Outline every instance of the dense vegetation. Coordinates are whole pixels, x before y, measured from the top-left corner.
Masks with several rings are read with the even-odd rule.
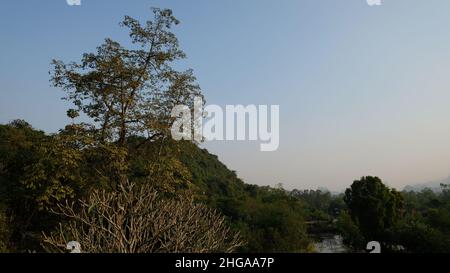
[[[189,142],[181,142],[176,160],[170,161],[181,165],[176,168],[185,170],[184,176],[189,177],[189,190],[195,193],[196,200],[218,210],[225,215],[232,229],[240,232],[246,243],[239,251],[262,252],[268,251],[283,252],[299,252],[314,251],[311,245],[314,235],[326,232],[342,234],[349,247],[355,251],[363,251],[368,241],[376,240],[383,242],[384,248],[393,251],[422,252],[448,252],[450,244],[450,191],[446,185],[439,194],[427,189],[421,192],[398,192],[388,188],[377,178],[369,177],[356,181],[346,194],[334,195],[324,190],[287,191],[281,188],[264,187],[246,184],[224,165],[213,155]],[[93,170],[88,163],[94,159],[73,159],[68,151],[62,152],[59,141],[62,133],[50,136],[33,128],[24,121],[15,121],[7,125],[0,125],[0,197],[0,251],[42,251],[42,232],[50,233],[62,219],[49,211],[55,208],[57,203],[67,199],[72,200],[84,197],[92,188],[109,189],[108,184],[94,183],[95,179],[89,177]],[[135,154],[129,177],[136,181],[145,181],[146,174],[143,162],[147,161],[147,152]],[[147,143],[144,151],[150,152],[155,144]],[[97,161],[99,156],[91,151],[85,156],[93,156]],[[168,195],[173,190],[167,188]]]
[[[72,200],[84,197],[92,188],[109,188],[106,183],[79,183],[76,176],[83,177],[83,181],[95,180],[88,177],[92,167],[86,164],[80,166],[68,160],[63,162],[53,152],[54,147],[44,148],[42,146],[55,144],[60,135],[47,136],[43,132],[35,130],[24,121],[16,121],[10,124],[0,126],[0,137],[1,141],[0,152],[2,167],[1,179],[2,239],[3,250],[20,251],[41,249],[42,232],[51,232],[61,219],[49,211],[66,198]],[[178,169],[188,170],[183,174],[190,178],[189,189],[194,192],[197,200],[217,209],[227,216],[233,228],[240,231],[246,242],[241,251],[306,251],[310,243],[307,236],[302,201],[289,195],[284,190],[245,184],[231,171],[226,168],[216,157],[188,142],[181,142],[179,159],[171,161],[181,164]],[[147,153],[143,152],[134,157],[129,177],[135,181],[143,181],[147,174],[143,166],[148,159]],[[148,143],[143,150],[150,152],[155,144]],[[77,165],[74,169],[66,169],[69,163]],[[27,171],[36,167],[36,174]],[[91,151],[87,156],[99,156]],[[83,158],[80,162],[91,161],[90,159]],[[168,194],[172,192],[171,188],[164,191]]]
[[[421,192],[399,192],[384,185],[378,177],[365,177],[360,180],[354,182],[351,188],[346,190],[345,199],[348,209],[340,215],[338,225],[346,243],[355,250],[362,249],[368,241],[379,241],[385,251],[418,252],[450,252],[450,198],[448,186],[442,184],[442,192],[436,193],[429,189],[425,189]]]

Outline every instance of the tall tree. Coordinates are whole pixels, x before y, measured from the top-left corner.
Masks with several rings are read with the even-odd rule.
[[[137,20],[126,16],[120,26],[128,28],[132,46],[124,47],[119,42],[108,39],[98,48],[96,53],[86,53],[78,64],[74,62],[67,64],[59,60],[53,60],[52,76],[51,80],[54,86],[63,89],[66,93],[65,99],[71,101],[77,108],[67,111],[71,118],[77,117],[80,111],[93,121],[90,125],[94,127],[95,136],[94,140],[97,145],[113,145],[120,170],[119,180],[123,182],[127,179],[126,174],[128,149],[127,145],[129,136],[142,136],[143,141],[135,146],[139,147],[145,142],[167,140],[170,133],[170,128],[174,120],[171,116],[171,112],[174,106],[180,104],[192,106],[194,102],[194,98],[202,94],[191,69],[177,72],[173,67],[175,61],[185,58],[184,52],[180,49],[178,39],[171,30],[179,22],[173,15],[171,10],[153,8],[154,18],[143,25]]]

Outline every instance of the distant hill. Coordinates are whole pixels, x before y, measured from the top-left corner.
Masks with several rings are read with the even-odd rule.
[[[410,191],[419,192],[427,188],[428,188],[434,191],[435,192],[439,192],[442,190],[440,185],[443,184],[450,184],[450,176],[445,179],[434,181],[430,181],[425,183],[421,183],[413,185],[409,185],[404,188],[404,191]]]
[[[302,203],[297,199],[291,197],[285,190],[248,184],[238,178],[235,171],[228,169],[226,165],[221,162],[218,157],[192,143],[185,142],[180,150],[180,161],[188,168],[192,175],[192,182],[197,187],[199,194],[199,199],[222,212],[231,221],[231,226],[240,232],[247,244],[242,250],[246,252],[304,252],[310,249],[310,243],[305,222],[305,210]]]

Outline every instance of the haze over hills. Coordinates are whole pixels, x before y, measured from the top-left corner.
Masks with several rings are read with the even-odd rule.
[[[450,184],[450,174],[449,177],[446,178],[441,180],[431,181],[423,183],[421,183],[413,185],[409,185],[404,187],[404,191],[410,191],[419,192],[427,188],[428,188],[436,192],[440,192],[442,190],[441,188],[441,184]]]

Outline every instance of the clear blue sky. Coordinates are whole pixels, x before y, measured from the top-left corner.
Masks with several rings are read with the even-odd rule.
[[[143,20],[149,17],[151,6],[171,8],[182,23],[176,30],[182,47],[189,57],[184,64],[193,68],[209,104],[279,104],[281,117],[280,150],[272,153],[260,153],[258,143],[209,143],[204,145],[248,182],[264,185],[284,184],[288,188],[315,188],[322,186],[338,191],[348,186],[354,179],[364,175],[378,175],[391,185],[400,188],[407,184],[447,177],[450,171],[450,0],[385,0],[383,6],[369,7],[364,0],[242,0],[168,0],[162,1],[140,0],[83,0],[80,7],[69,7],[64,0],[31,1],[27,0],[4,0],[0,7],[0,122],[5,123],[19,117],[48,132],[55,132],[69,121],[64,117],[67,106],[60,98],[63,94],[50,86],[48,72],[51,59],[56,58],[66,61],[78,61],[84,52],[92,52],[107,36],[125,43],[127,33],[117,25],[126,14]]]

